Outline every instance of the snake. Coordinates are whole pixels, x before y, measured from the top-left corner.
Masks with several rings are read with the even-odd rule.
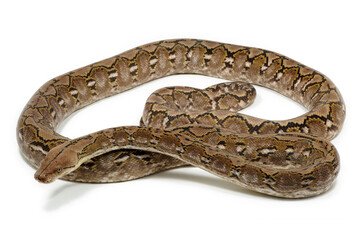
[[[285,198],[304,198],[318,195],[330,189],[340,170],[339,154],[331,141],[340,131],[345,118],[345,104],[339,91],[331,80],[323,74],[283,55],[268,50],[196,39],[173,39],[155,42],[140,46],[115,56],[66,73],[47,82],[32,96],[19,117],[16,134],[21,153],[29,164],[36,169],[35,178],[41,183],[50,183],[58,179],[77,182],[102,183],[128,181],[173,168],[185,166],[195,166],[243,188],[268,195]],[[148,98],[139,125],[110,128],[73,139],[61,135],[56,130],[60,123],[75,111],[104,98],[117,94],[153,80],[175,74],[198,74],[231,81],[200,89],[182,86],[164,88],[156,91]],[[253,101],[256,94],[252,84],[271,89],[293,100],[306,108],[306,113],[292,119],[275,121],[253,117],[239,112]]]

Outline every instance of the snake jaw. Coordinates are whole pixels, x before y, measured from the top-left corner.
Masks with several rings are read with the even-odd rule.
[[[75,166],[70,166],[72,167],[66,167],[64,171],[63,168],[59,167],[58,167],[56,171],[54,171],[49,168],[50,169],[46,168],[45,170],[41,171],[39,171],[40,169],[34,174],[34,178],[41,183],[51,183],[55,181],[57,179],[62,177],[75,170],[76,169]]]

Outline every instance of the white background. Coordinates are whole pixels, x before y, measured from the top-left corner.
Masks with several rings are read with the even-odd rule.
[[[360,61],[359,40],[359,7],[355,1],[198,1],[194,0],[168,1],[39,1],[2,1],[0,9],[0,44],[1,122],[0,201],[0,239],[196,239],[345,239],[359,239],[359,178],[360,172],[359,145],[359,65]],[[33,179],[34,170],[25,163],[19,152],[15,136],[16,123],[23,107],[35,91],[46,81],[66,72],[146,43],[169,38],[198,38],[263,48],[281,53],[324,73],[333,80],[343,94],[347,107],[347,117],[341,134],[331,142],[337,147],[341,157],[341,171],[333,188],[328,192],[317,197],[301,200],[285,200],[252,193],[195,168],[177,169],[130,182],[111,184],[81,184],[59,181],[49,185],[40,184]],[[202,76],[189,75],[164,78],[95,104],[74,114],[58,130],[65,136],[76,137],[105,128],[126,125],[137,125],[147,96],[153,91],[163,86],[182,85],[205,87],[221,81]],[[294,117],[305,112],[304,108],[272,91],[258,88],[257,101],[245,113],[274,120]]]

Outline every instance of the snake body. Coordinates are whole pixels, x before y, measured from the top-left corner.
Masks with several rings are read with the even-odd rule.
[[[64,74],[45,83],[28,102],[18,121],[17,136],[21,151],[30,164],[37,169],[35,178],[41,182],[51,182],[58,178],[82,182],[114,182],[134,179],[168,169],[189,164],[198,167],[245,188],[278,197],[297,198],[317,195],[329,189],[339,171],[339,157],[335,148],[329,141],[337,135],[341,128],[345,117],[345,106],[338,90],[328,78],[317,71],[277,53],[265,50],[202,40],[186,39],[175,39],[147,44],[113,57]],[[185,87],[174,87],[158,90],[149,97],[144,110],[140,126],[130,126],[107,129],[72,140],[57,133],[55,128],[71,113],[96,101],[132,88],[149,81],[170,75],[183,73],[200,74],[234,81],[213,86],[203,90]],[[254,97],[254,90],[248,82],[272,89],[300,103],[310,111],[290,120],[272,121],[237,113],[242,108],[247,106]]]

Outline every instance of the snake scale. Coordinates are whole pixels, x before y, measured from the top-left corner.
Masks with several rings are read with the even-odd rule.
[[[193,39],[176,39],[156,42],[135,48],[121,54],[70,72],[48,81],[30,99],[18,120],[17,137],[20,148],[27,161],[36,169],[35,178],[42,183],[52,182],[58,178],[80,182],[114,182],[131,180],[168,169],[190,164],[250,190],[284,198],[300,198],[314,196],[324,192],[330,188],[339,171],[339,157],[335,148],[329,141],[339,133],[345,117],[345,105],[337,88],[327,77],[317,71],[284,56],[267,50]],[[77,110],[99,100],[135,87],[139,85],[165,76],[188,73],[205,75],[233,81],[216,85],[203,90],[187,87],[171,87],[158,90],[149,97],[142,116],[140,126],[126,126],[107,129],[74,139],[70,139],[57,133],[56,128],[64,119]],[[249,104],[256,95],[251,83],[272,89],[296,101],[308,109],[307,113],[289,120],[271,121],[237,113]]]

